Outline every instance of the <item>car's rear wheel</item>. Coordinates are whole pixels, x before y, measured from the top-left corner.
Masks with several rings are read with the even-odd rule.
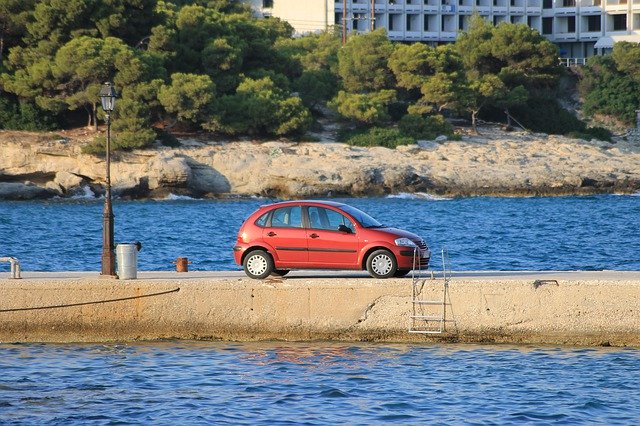
[[[257,279],[263,279],[270,275],[274,270],[273,260],[269,254],[262,250],[256,250],[249,253],[245,258],[243,263],[244,271],[250,278]]]
[[[410,270],[402,269],[398,269],[393,276],[399,278],[404,277],[412,271]]]
[[[274,269],[271,275],[278,276],[283,276],[287,275],[290,271],[288,270],[284,270]]]
[[[383,249],[379,249],[371,253],[367,259],[366,265],[368,273],[373,277],[382,279],[392,277],[396,273],[397,267],[397,263],[393,254],[387,250]]]

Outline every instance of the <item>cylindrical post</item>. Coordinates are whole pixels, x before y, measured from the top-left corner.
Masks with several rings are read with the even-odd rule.
[[[107,131],[106,146],[106,179],[105,200],[103,214],[103,246],[101,275],[112,276],[116,276],[115,267],[114,240],[114,218],[111,200],[110,160],[111,143],[110,130],[110,113],[106,112]]]
[[[370,26],[371,31],[374,31],[375,29],[375,0],[371,0],[371,19]]]
[[[343,7],[342,28],[342,43],[343,47],[346,43],[347,35],[347,10],[346,12],[347,4],[347,0],[343,0]]]

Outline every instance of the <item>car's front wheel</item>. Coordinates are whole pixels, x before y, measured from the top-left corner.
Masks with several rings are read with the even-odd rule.
[[[269,254],[262,250],[256,250],[249,253],[245,258],[243,263],[244,271],[250,278],[257,279],[263,279],[270,275],[274,270],[273,260]]]
[[[366,265],[368,273],[373,277],[382,279],[392,277],[396,273],[397,267],[397,263],[393,254],[387,250],[383,249],[379,249],[371,253],[367,259]]]

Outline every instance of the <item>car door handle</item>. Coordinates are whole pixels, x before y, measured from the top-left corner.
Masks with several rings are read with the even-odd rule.
[[[308,236],[311,238],[319,238],[319,235],[315,233],[313,233]]]
[[[268,233],[267,232],[267,236],[268,236],[272,237],[278,235],[274,232],[272,231]]]

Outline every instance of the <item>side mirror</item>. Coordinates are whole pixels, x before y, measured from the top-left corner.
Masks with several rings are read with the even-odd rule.
[[[348,227],[344,225],[339,225],[338,230],[338,231],[348,233],[350,234],[354,232]]]

